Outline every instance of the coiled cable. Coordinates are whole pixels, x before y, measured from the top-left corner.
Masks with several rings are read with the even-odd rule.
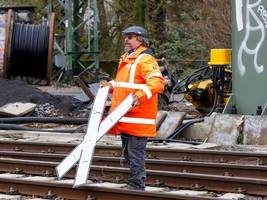
[[[11,41],[10,58],[9,66],[7,70],[8,77],[15,77],[19,76],[24,77],[32,77],[42,79],[46,78],[47,74],[47,70],[49,41],[49,26],[44,23],[38,25],[32,24],[14,23],[13,28]]]

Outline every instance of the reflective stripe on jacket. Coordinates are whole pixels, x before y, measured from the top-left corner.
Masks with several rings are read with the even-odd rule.
[[[156,124],[155,124],[157,113],[157,106],[158,102],[157,100],[159,92],[163,92],[164,88],[164,80],[157,63],[156,59],[152,55],[145,53],[148,48],[141,46],[133,53],[129,55],[125,54],[121,57],[118,69],[116,75],[115,81],[110,81],[113,86],[113,93],[112,100],[111,111],[115,109],[121,102],[121,101],[127,97],[129,93],[134,93],[139,99],[140,105],[135,107],[128,112],[110,132],[117,134],[121,132],[127,133],[131,135],[142,137],[152,137],[156,136]]]

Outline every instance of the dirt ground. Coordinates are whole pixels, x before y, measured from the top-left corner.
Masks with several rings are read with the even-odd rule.
[[[37,108],[35,110],[32,114],[33,116],[48,117],[57,117],[61,116],[68,117],[88,117],[90,112],[90,107],[89,109],[90,102],[82,102],[73,97],[76,96],[68,94],[68,91],[73,91],[71,87],[67,88],[62,88],[60,91],[60,88],[56,86],[42,87],[35,85],[31,85],[21,80],[12,80],[0,79],[0,107],[5,105],[5,104],[18,102],[29,103],[33,103],[37,104]],[[174,111],[186,112],[190,115],[199,115],[199,111],[196,111],[194,107],[186,104],[178,99],[178,101],[171,103],[168,106],[165,102],[165,106],[160,106],[159,104],[159,109],[163,110]],[[76,94],[80,92],[76,87]],[[59,89],[56,93],[55,89]]]
[[[45,116],[67,116],[80,115],[78,114],[89,106],[85,104],[87,103],[83,103],[71,96],[59,95],[54,95],[47,93],[49,92],[44,92],[36,87],[28,84],[23,81],[19,80],[12,80],[0,79],[0,106],[10,103],[19,102],[28,103],[26,102],[38,104],[34,114],[32,115]]]

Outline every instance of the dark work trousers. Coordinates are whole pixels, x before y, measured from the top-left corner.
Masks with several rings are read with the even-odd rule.
[[[145,190],[145,182],[146,178],[145,165],[146,150],[147,138],[145,137],[138,137],[129,135],[125,133],[121,133],[122,145],[122,149],[124,157],[125,158],[130,169],[130,173],[128,179],[128,188],[130,189]]]

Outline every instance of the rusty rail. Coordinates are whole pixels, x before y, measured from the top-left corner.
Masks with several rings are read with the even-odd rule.
[[[61,181],[51,180],[49,181],[33,179],[32,177],[17,177],[13,178],[3,177],[0,176],[0,192],[6,193],[10,193],[11,190],[13,194],[17,194],[17,193],[25,195],[42,197],[48,199],[54,199],[58,198],[62,199],[83,200],[107,200],[105,199],[114,200],[122,199],[133,200],[150,200],[159,199],[170,200],[174,199],[181,200],[214,200],[218,198],[214,197],[199,197],[180,195],[164,192],[150,192],[136,191],[119,188],[114,188],[100,187],[88,185],[78,188],[72,188],[72,183]]]
[[[267,166],[258,165],[257,160],[251,160],[245,164],[243,162],[234,164],[222,163],[203,162],[187,161],[165,160],[150,159],[146,159],[146,169],[165,171],[181,172],[186,173],[195,173],[216,175],[223,176],[241,177],[245,177],[263,179],[267,179]],[[66,154],[40,153],[28,152],[0,151],[1,158],[2,157],[29,160],[43,161],[56,162],[60,162],[68,155]],[[103,166],[120,167],[127,167],[124,159],[117,157],[94,156],[93,161],[93,165]]]
[[[219,192],[243,192],[247,194],[256,195],[267,195],[267,179],[261,179],[242,177],[221,176],[217,175],[211,175],[192,173],[187,173],[166,171],[152,170],[147,170],[147,185],[154,186],[161,186],[175,188],[202,189]],[[35,175],[48,176],[56,176],[55,168],[58,164],[58,162],[39,161],[15,159],[1,158],[0,161],[0,171],[2,172],[19,173]],[[100,181],[106,181],[118,183],[123,183],[127,182],[129,170],[126,168],[102,166],[94,166],[94,164],[91,168],[90,177],[91,180]],[[75,170],[73,169],[65,176],[68,178],[73,178],[75,174]]]
[[[203,161],[208,162],[229,163],[242,161],[246,162],[250,160],[257,160],[257,163],[262,164],[267,163],[267,153],[259,152],[230,151],[216,150],[210,150],[188,149],[175,149],[152,147],[147,147],[147,158],[154,159],[176,160],[191,161]],[[11,150],[25,152],[55,153],[58,154],[66,154],[75,148],[78,144],[55,143],[39,142],[8,141],[0,141],[0,150],[4,151],[6,150],[10,151]],[[96,145],[95,155],[102,156],[106,156],[121,157],[121,147],[117,146],[109,145]]]

